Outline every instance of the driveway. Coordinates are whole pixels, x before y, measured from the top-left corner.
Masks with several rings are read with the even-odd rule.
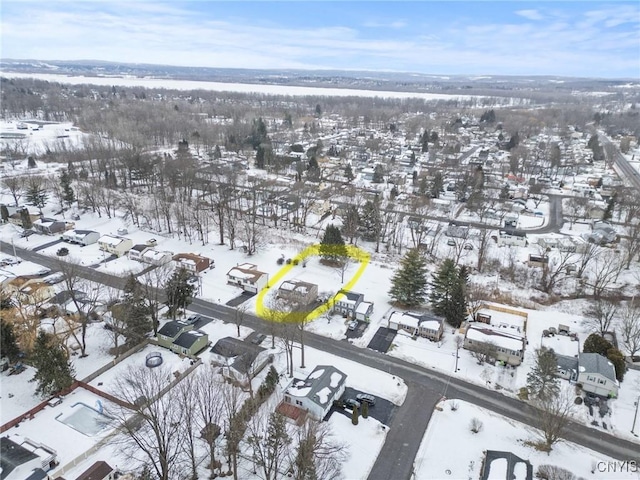
[[[40,251],[52,246],[62,243],[63,241],[62,239],[59,239],[52,241],[34,248],[33,249],[34,252]]]
[[[380,327],[376,332],[368,345],[368,348],[378,351],[382,353],[386,353],[392,344],[397,332],[394,330],[389,329],[384,327]]]
[[[347,329],[345,335],[347,339],[361,338],[369,324],[367,322],[359,320],[356,320],[358,324],[358,326],[353,330],[351,330]]]
[[[243,292],[238,296],[226,302],[226,305],[232,307],[236,307],[240,305],[256,295],[255,293],[245,292]]]
[[[389,425],[397,407],[392,402],[373,395],[377,401],[374,406],[369,405],[368,414],[369,416],[376,419],[384,425]],[[357,390],[347,386],[341,400],[345,400],[350,398],[355,399],[358,394],[363,393],[369,393],[369,392]],[[335,408],[336,412],[341,413],[351,418],[352,413],[351,409],[347,409]]]

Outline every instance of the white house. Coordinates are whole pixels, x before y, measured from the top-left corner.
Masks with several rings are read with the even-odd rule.
[[[393,311],[389,317],[388,322],[388,328],[394,330],[403,330],[414,336],[421,336],[434,341],[439,341],[442,336],[444,329],[443,319],[427,314]]]
[[[619,383],[616,378],[615,369],[612,363],[605,357],[596,353],[580,353],[578,357],[578,372],[577,383],[582,384],[582,389],[587,392],[602,396],[615,398],[618,395]]]
[[[500,230],[498,238],[498,245],[515,246],[525,247],[527,244],[527,240],[526,233],[514,230]]]
[[[465,349],[472,350],[483,345],[492,344],[496,346],[496,359],[511,365],[516,366],[521,364],[524,356],[525,346],[526,340],[521,336],[512,334],[485,326],[480,326],[473,323],[466,331],[463,345]]]
[[[63,233],[62,236],[62,240],[66,242],[83,245],[88,245],[96,243],[100,237],[100,235],[98,232],[89,230],[71,230]]]
[[[145,244],[137,244],[133,246],[132,246],[130,250],[128,252],[128,258],[134,260],[138,261],[142,261],[142,255],[147,251],[151,249],[151,247],[150,247]]]
[[[131,239],[126,238],[122,237],[117,237],[108,235],[104,235],[98,239],[98,243],[100,250],[120,257],[126,254],[133,247],[133,243]]]
[[[268,285],[268,274],[257,270],[257,265],[246,263],[237,266],[229,270],[227,274],[227,283],[240,287],[245,291],[252,293],[257,293]]]
[[[172,261],[173,256],[172,252],[163,251],[159,251],[152,249],[150,249],[141,254],[141,260],[142,262],[157,266],[166,264]]]
[[[370,321],[370,317],[373,312],[374,306],[374,302],[367,302],[363,301],[356,307],[355,312],[355,319],[357,320],[369,322]]]
[[[339,399],[344,393],[347,375],[332,366],[326,365],[319,365],[303,380],[294,378],[284,393],[284,403],[291,404],[302,410],[306,410],[311,418],[318,420],[322,420],[328,413],[334,401]]]
[[[1,476],[2,480],[48,479],[47,472],[57,464],[57,452],[54,450],[44,445],[33,441],[27,438],[13,434],[4,436],[0,438],[0,446],[1,454],[0,458],[1,468]]]

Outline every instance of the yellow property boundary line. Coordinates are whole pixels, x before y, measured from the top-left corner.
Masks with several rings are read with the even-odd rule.
[[[256,302],[256,313],[262,318],[266,320],[284,323],[301,323],[313,320],[329,310],[335,303],[345,296],[343,292],[352,288],[363,274],[370,261],[370,253],[352,245],[326,245],[314,244],[301,251],[291,262],[280,269],[266,287],[259,292]],[[346,257],[358,261],[360,266],[354,275],[344,287],[320,306],[310,311],[282,311],[269,308],[264,305],[265,296],[274,285],[278,284],[281,279],[294,267],[294,263],[299,263],[310,256],[318,256],[323,254],[338,257]]]

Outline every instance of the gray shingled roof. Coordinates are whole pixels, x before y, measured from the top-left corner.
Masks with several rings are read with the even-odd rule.
[[[579,367],[581,373],[596,373],[600,374],[616,383],[615,367],[607,358],[596,353],[581,353],[579,356]]]
[[[567,371],[578,371],[578,357],[571,357],[563,355],[556,355],[557,363],[559,369]]]
[[[306,396],[315,403],[325,408],[326,403],[322,403],[318,395],[317,395],[322,389],[327,388],[329,389],[331,393],[328,397],[328,402],[333,401],[334,394],[346,380],[346,375],[334,367],[327,365],[318,365],[309,375],[305,381],[311,388]],[[335,387],[331,387],[331,378],[333,373],[337,373],[342,376]],[[322,374],[316,378],[313,377],[321,370],[322,370]]]
[[[19,466],[38,458],[37,455],[7,437],[0,437],[0,479],[4,479],[8,477],[13,470]]]

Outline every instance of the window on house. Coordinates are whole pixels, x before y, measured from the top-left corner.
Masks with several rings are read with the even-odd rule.
[[[296,404],[298,405],[302,405],[302,402],[300,400],[296,400]]]
[[[291,398],[289,396],[285,396],[285,398],[284,396],[285,402],[290,403],[291,403]]]
[[[606,384],[606,380],[598,379],[598,383],[601,384]]]

